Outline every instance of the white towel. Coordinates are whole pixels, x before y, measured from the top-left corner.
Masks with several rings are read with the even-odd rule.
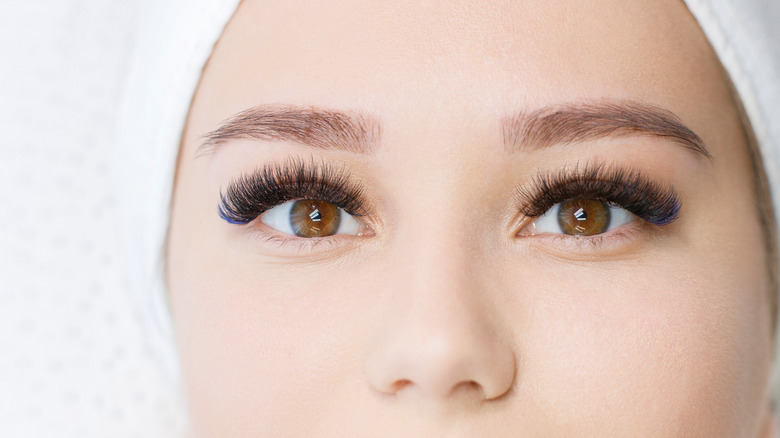
[[[117,438],[178,436],[184,425],[182,403],[145,340],[159,338],[159,334],[145,331],[139,303],[133,301],[117,253],[115,197],[111,185],[113,129],[127,68],[138,4],[133,1],[79,0],[42,0],[33,2],[4,2],[0,10],[0,130],[4,134],[0,147],[0,371],[0,437]]]
[[[741,99],[756,135],[772,192],[773,203],[776,207],[780,205],[780,0],[685,0],[687,6],[699,23],[723,65],[729,74]]]
[[[180,139],[191,100],[204,66],[225,25],[235,11],[240,0],[199,1],[187,0],[146,0],[141,9],[140,25],[134,41],[134,54],[119,122],[114,175],[121,220],[124,255],[137,300],[143,301],[142,307],[148,309],[147,324],[156,326],[161,335],[156,349],[172,377],[178,374],[164,290],[162,266],[163,247],[167,229],[174,172]]]

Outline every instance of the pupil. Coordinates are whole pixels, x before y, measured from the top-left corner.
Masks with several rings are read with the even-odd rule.
[[[593,199],[579,198],[575,198],[563,202],[558,213],[558,220],[561,230],[566,234],[580,236],[588,236],[600,234],[604,232],[609,228],[610,218],[610,211],[609,207],[605,202]]]
[[[290,226],[297,236],[304,237],[326,237],[335,234],[338,229],[340,222],[340,212],[338,207],[328,202],[319,200],[303,200],[295,201],[290,212]]]

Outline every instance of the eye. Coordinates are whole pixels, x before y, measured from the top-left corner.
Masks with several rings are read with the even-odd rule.
[[[329,202],[311,199],[305,199],[286,202],[268,210],[260,216],[260,221],[279,232],[306,238],[325,237],[340,234],[360,235],[361,225],[355,218],[344,210]]]
[[[579,236],[592,236],[607,232],[634,221],[637,217],[624,209],[600,200],[584,198],[573,198],[556,204],[532,222],[527,235],[533,235],[546,233]]]

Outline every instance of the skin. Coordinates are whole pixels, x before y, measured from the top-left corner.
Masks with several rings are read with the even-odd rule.
[[[414,1],[243,2],[217,45],[198,88],[184,133],[175,189],[168,252],[170,300],[191,414],[193,436],[556,437],[586,436],[675,437],[755,437],[772,435],[768,388],[772,336],[766,263],[746,142],[727,83],[705,38],[682,2],[667,0],[628,2],[614,0],[531,2]],[[518,213],[514,188],[531,181],[539,172],[593,162],[621,166],[673,187],[683,202],[678,220],[662,228],[636,222],[592,245],[549,234],[517,235],[531,220]],[[363,183],[372,214],[362,220],[368,236],[337,235],[314,247],[294,237],[268,240],[275,231],[257,222],[244,226],[228,224],[216,214],[220,191],[233,179],[265,164],[284,163],[290,156],[338,164]],[[599,101],[626,98],[668,108],[705,141],[711,161],[663,137],[622,136],[508,153],[502,146],[500,122],[506,115],[562,103]],[[369,113],[381,122],[381,143],[374,155],[316,149],[293,142],[229,141],[210,154],[197,153],[205,135],[230,116],[255,105],[276,103]]]

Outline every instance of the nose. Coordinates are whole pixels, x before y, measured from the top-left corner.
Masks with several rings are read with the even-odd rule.
[[[480,400],[491,400],[500,398],[509,391],[513,384],[516,372],[516,356],[510,342],[510,338],[501,326],[498,309],[487,295],[478,275],[462,249],[449,251],[421,249],[418,245],[411,258],[396,257],[396,270],[387,295],[393,297],[386,307],[377,336],[373,339],[367,363],[367,373],[370,384],[377,391],[399,397],[420,397],[441,402],[458,397],[465,397]]]

